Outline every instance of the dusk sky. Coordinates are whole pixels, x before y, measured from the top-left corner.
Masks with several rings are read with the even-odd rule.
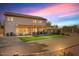
[[[79,24],[79,4],[74,3],[66,4],[68,3],[64,4],[65,3],[61,4],[57,3],[58,4],[52,3],[47,4],[49,3],[41,3],[43,4],[39,3],[24,3],[26,4],[22,3],[24,4],[20,3],[18,4],[0,4],[0,19],[1,21],[4,20],[4,16],[2,14],[6,11],[10,12],[14,12],[23,14],[30,15],[40,16],[45,18],[49,20],[47,21],[49,21],[53,24],[51,25],[57,25],[61,26],[66,25],[72,25]]]

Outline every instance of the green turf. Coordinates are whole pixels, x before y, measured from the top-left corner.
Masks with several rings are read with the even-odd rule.
[[[53,38],[51,39],[56,38],[63,38],[65,36],[61,35],[51,35],[49,36],[38,36],[26,37],[20,37],[20,39],[24,42],[26,42],[38,40],[43,40]]]

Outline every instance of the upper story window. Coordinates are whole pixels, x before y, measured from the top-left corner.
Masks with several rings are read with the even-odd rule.
[[[42,20],[38,20],[38,23],[42,23]]]
[[[43,20],[39,20],[33,19],[33,23],[36,24],[36,23],[40,24],[43,23]]]
[[[37,20],[35,19],[33,19],[33,23],[37,23]]]
[[[13,21],[13,17],[8,17],[7,20],[9,21]]]

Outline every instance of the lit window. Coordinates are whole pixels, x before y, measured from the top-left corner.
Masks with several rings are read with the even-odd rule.
[[[39,20],[38,23],[42,23],[42,20]]]
[[[35,28],[35,32],[37,32],[37,28]]]
[[[9,21],[13,21],[13,17],[8,17],[7,21],[8,20]]]
[[[37,20],[33,19],[33,23],[37,23]]]
[[[19,28],[16,28],[16,34],[19,35]]]
[[[11,17],[11,21],[13,21],[13,17]]]

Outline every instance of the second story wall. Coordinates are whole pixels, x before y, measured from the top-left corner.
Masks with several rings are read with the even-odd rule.
[[[14,24],[19,25],[17,24],[24,25],[39,25],[46,26],[46,21],[41,19],[34,19],[21,17],[10,16],[6,16],[6,20],[4,20],[8,23]]]

